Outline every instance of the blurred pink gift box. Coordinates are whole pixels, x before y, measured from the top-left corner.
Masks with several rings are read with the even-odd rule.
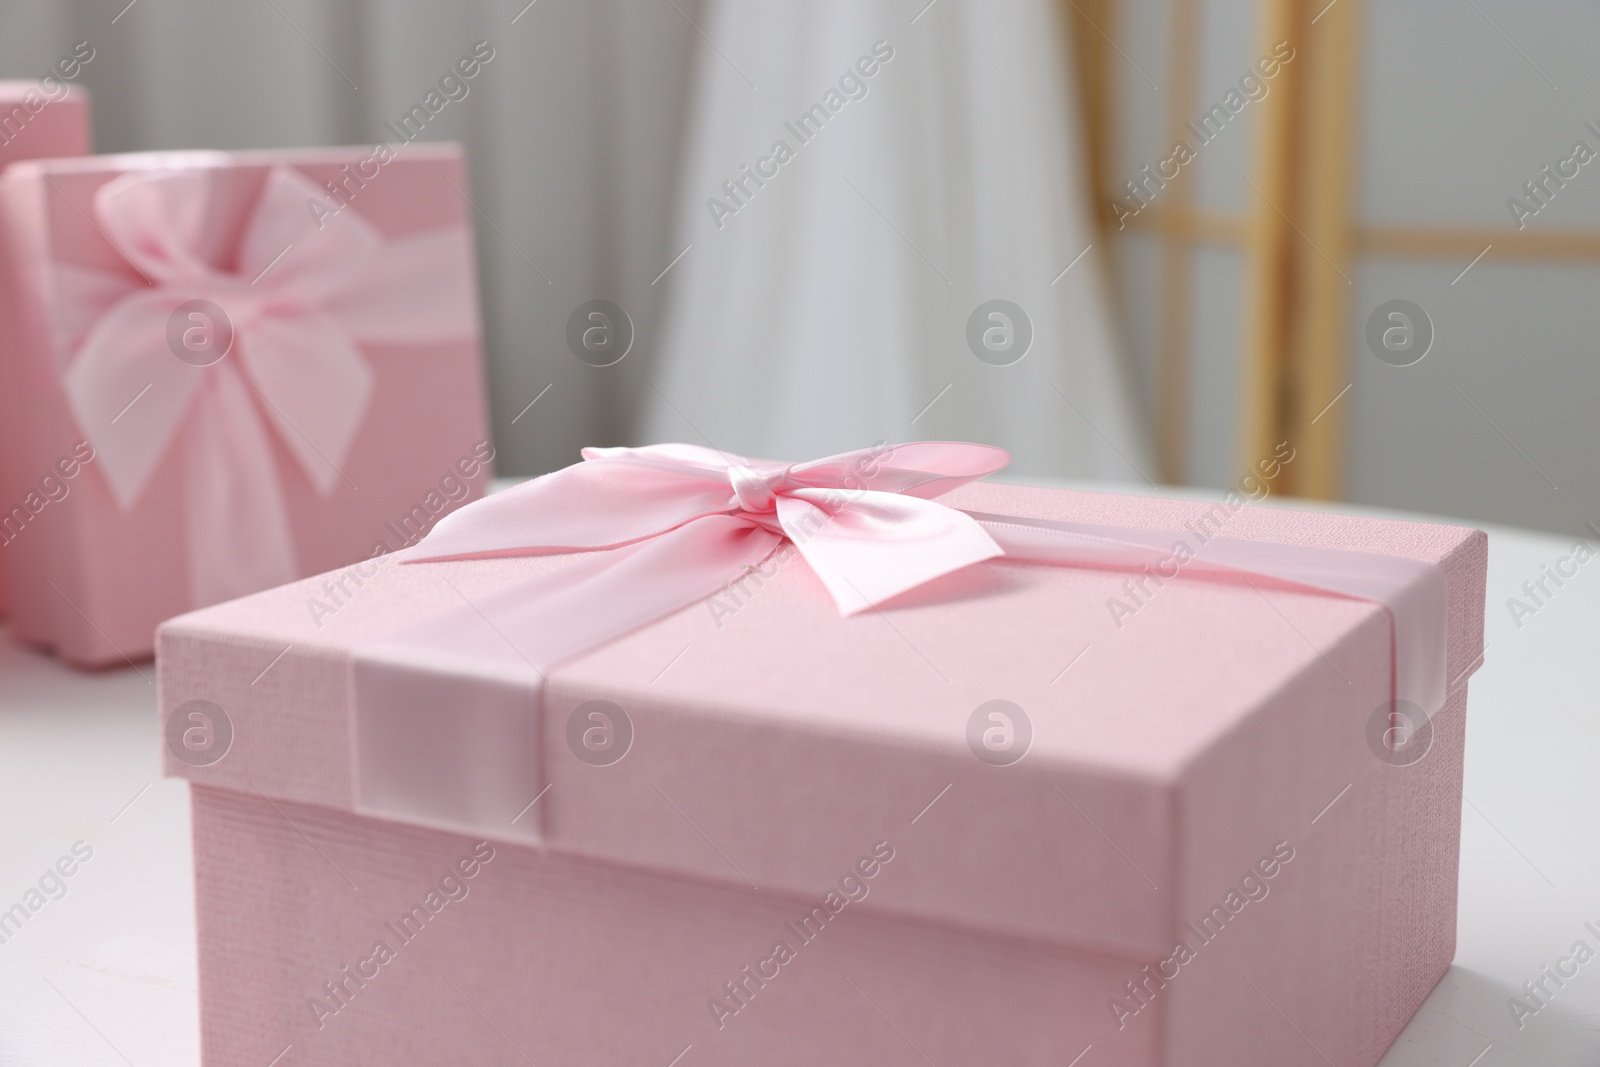
[[[8,234],[9,304],[21,327],[0,354],[7,383],[0,420],[0,518],[11,585],[13,634],[81,666],[106,667],[150,656],[157,623],[169,616],[404,547],[447,511],[481,494],[493,468],[485,410],[475,267],[459,147],[416,144],[376,160],[370,148],[139,154],[17,164],[0,177],[0,211]]]

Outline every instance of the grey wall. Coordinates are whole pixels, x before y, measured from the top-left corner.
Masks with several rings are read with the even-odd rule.
[[[1353,287],[1348,335],[1347,496],[1354,501],[1573,533],[1600,514],[1600,422],[1594,410],[1599,393],[1600,261],[1512,259],[1501,247],[1452,284],[1477,251],[1442,259],[1365,256],[1350,273]],[[1515,231],[1506,200],[1582,138],[1600,154],[1600,135],[1583,128],[1586,120],[1600,127],[1600,8],[1573,2],[1527,5],[1508,0],[1367,0],[1364,13],[1357,207],[1362,225]],[[1239,359],[1245,278],[1237,249],[1203,245],[1196,254],[1192,294],[1191,473],[1196,484],[1222,487],[1238,478]],[[1170,41],[1168,0],[1127,0],[1113,35],[1129,59],[1114,58],[1119,103],[1117,175],[1126,178],[1167,151],[1164,123],[1165,91]],[[1157,309],[1161,300],[1160,243],[1150,235],[1126,235],[1116,242],[1120,316],[1148,411],[1153,407]],[[1259,51],[1259,5],[1249,0],[1205,0],[1198,99],[1204,107],[1218,100]],[[1244,180],[1255,130],[1231,126],[1193,162],[1199,209],[1237,215],[1250,191]],[[1413,367],[1380,363],[1364,341],[1366,322],[1379,304],[1403,298],[1422,306],[1435,327],[1434,347]],[[1599,158],[1581,170],[1523,232],[1600,231]]]

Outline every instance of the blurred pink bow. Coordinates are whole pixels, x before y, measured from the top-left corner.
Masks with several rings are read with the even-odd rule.
[[[321,186],[284,165],[270,169],[241,230],[229,214],[240,172],[218,167],[169,168],[156,156],[149,167],[122,176],[99,189],[94,204],[97,228],[133,269],[118,273],[61,265],[55,271],[70,359],[62,376],[66,397],[120,508],[132,509],[171,448],[182,451],[191,599],[196,607],[288,581],[300,575],[275,450],[281,448],[322,497],[333,493],[372,396],[374,376],[360,350],[363,343],[413,344],[475,339],[478,333],[469,231],[458,224],[387,239],[350,207],[318,221],[309,206],[329,202]]]

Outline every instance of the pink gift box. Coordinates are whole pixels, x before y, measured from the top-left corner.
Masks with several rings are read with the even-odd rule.
[[[90,102],[87,92],[54,79],[48,84],[29,81],[0,81],[0,172],[11,163],[29,159],[82,156],[91,150]],[[0,254],[0,367],[5,366],[10,357],[7,351],[18,328],[19,313],[10,296],[4,256]],[[5,612],[8,600],[5,577],[6,553],[0,552],[0,615]]]
[[[461,153],[457,146],[417,144],[380,160],[371,148],[233,153],[156,153],[17,164],[0,177],[0,214],[9,233],[10,290],[23,329],[3,354],[8,387],[0,420],[0,520],[12,582],[13,634],[83,666],[107,666],[150,656],[157,622],[174,614],[392,551],[421,536],[441,515],[480,495],[492,469],[483,393],[477,290]],[[349,579],[311,606],[319,625],[354,589]]]
[[[1113,1065],[1376,1063],[1453,958],[1466,680],[1481,660],[1486,544],[1482,532],[1445,526],[998,485],[969,485],[940,499],[967,511],[1141,529],[1202,531],[1225,522],[1229,538],[1377,553],[1435,564],[1444,577],[1446,697],[1403,760],[1373,737],[1397,670],[1390,618],[1375,602],[1184,576],[1129,600],[1127,571],[988,560],[845,619],[806,562],[779,553],[738,589],[680,610],[543,673],[508,650],[503,624],[507,588],[578,564],[568,555],[384,565],[319,629],[306,614],[323,581],[312,578],[169,620],[157,638],[167,773],[192,780],[204,1062],[335,1064],[526,1062],[571,1064],[1072,1063]],[[363,663],[405,641],[421,692],[374,703]]]

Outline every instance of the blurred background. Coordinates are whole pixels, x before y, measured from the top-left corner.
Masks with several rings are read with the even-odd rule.
[[[403,118],[424,108],[421,138],[466,143],[477,232],[496,443],[502,474],[534,474],[576,461],[579,446],[677,439],[781,459],[912,438],[969,438],[1012,448],[1015,474],[1228,489],[1291,448],[1270,491],[1578,533],[1600,514],[1596,269],[1600,258],[1600,140],[1600,10],[1591,4],[1497,0],[927,0],[815,5],[694,0],[461,0],[447,5],[357,0],[8,0],[0,10],[0,77],[36,79],[85,41],[93,52],[76,79],[92,91],[97,151],[391,143]],[[459,57],[490,54],[465,94],[434,91]]]

